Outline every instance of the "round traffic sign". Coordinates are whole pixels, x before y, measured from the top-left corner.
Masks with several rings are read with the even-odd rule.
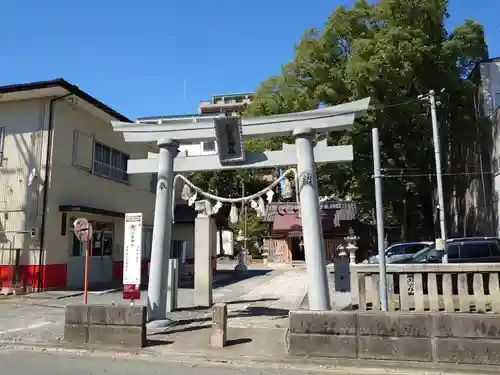
[[[92,236],[92,227],[88,220],[84,218],[79,218],[75,220],[73,224],[76,237],[81,241],[88,241]]]

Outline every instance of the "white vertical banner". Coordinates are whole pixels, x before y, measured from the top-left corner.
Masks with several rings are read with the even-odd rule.
[[[125,216],[124,241],[124,258],[123,281],[123,285],[132,285],[139,286],[141,282],[141,272],[142,250],[142,213],[126,213]]]

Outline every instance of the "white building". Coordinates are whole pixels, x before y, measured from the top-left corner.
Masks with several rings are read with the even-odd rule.
[[[72,223],[78,217],[85,217],[92,223],[95,233],[90,243],[89,283],[110,283],[113,279],[121,280],[122,275],[124,215],[128,212],[142,212],[144,216],[143,256],[146,269],[150,250],[155,196],[151,191],[150,176],[130,175],[126,173],[127,159],[132,158],[144,158],[155,148],[141,144],[125,143],[122,135],[113,131],[110,120],[131,121],[77,87],[62,79],[13,85],[0,87],[0,280],[3,286],[17,281],[28,289],[40,289],[83,286],[84,277],[84,249],[72,233]]]

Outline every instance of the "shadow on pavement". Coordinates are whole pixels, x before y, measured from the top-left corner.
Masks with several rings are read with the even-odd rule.
[[[225,287],[235,283],[249,279],[255,277],[263,276],[272,271],[273,270],[252,269],[248,269],[247,273],[239,273],[233,270],[219,270],[214,277],[212,285],[214,289],[219,288]],[[179,283],[179,288],[186,289],[194,289],[194,280],[181,280]]]
[[[185,327],[180,326],[179,321],[177,325],[172,328],[168,328],[163,332],[152,333],[148,335],[150,336],[172,334],[184,332],[189,332],[203,330],[209,328],[213,327],[212,326],[211,324],[205,324],[197,326]]]
[[[148,339],[147,342],[147,347],[162,346],[164,346],[169,345],[174,343],[173,341],[159,340],[154,340]]]
[[[236,300],[227,302],[223,302],[229,305],[230,304],[240,304],[251,303],[262,302],[277,301],[280,299],[278,298],[261,298],[263,299],[245,300]]]
[[[265,316],[277,318],[277,319],[287,317],[289,312],[289,309],[274,308],[262,306],[247,306],[240,310],[232,311],[228,313],[228,319],[234,318],[253,317],[260,317]],[[190,319],[181,319],[176,321],[176,327],[186,325],[203,322],[210,322],[212,319],[212,317],[208,315],[201,317],[197,317]],[[268,299],[262,300],[257,300],[254,302],[264,301]]]
[[[239,339],[227,340],[226,343],[226,347],[235,345],[249,343],[253,341],[251,338],[237,338]]]

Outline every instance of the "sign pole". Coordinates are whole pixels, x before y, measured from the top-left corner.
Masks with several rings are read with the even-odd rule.
[[[84,304],[88,304],[88,279],[89,263],[90,241],[92,237],[92,227],[88,220],[84,218],[78,218],[73,223],[75,235],[80,242],[82,250],[84,250],[84,257],[85,255],[84,264]]]
[[[86,240],[88,241],[82,241],[82,245],[83,243],[85,247],[85,263],[84,282],[84,304],[87,304],[88,300],[88,271],[89,251],[89,239]]]

